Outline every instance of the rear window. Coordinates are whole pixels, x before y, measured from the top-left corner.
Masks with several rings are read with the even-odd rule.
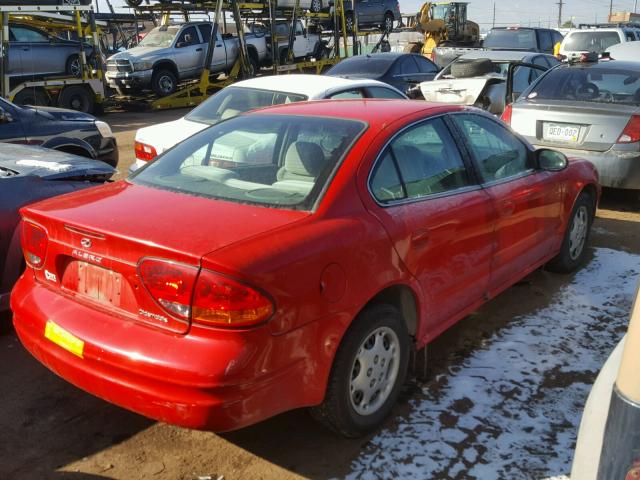
[[[527,95],[527,100],[560,100],[617,104],[640,105],[640,72],[602,68],[574,68],[555,69],[542,78]]]
[[[484,47],[489,48],[514,49],[522,49],[529,50],[538,48],[535,30],[525,29],[501,29],[497,30],[492,30],[487,36],[483,44]]]
[[[338,165],[366,126],[363,122],[333,118],[283,115],[248,115],[237,117],[210,127],[181,143],[129,178],[133,183],[215,199],[290,209],[311,210],[329,182]]]
[[[565,39],[565,43],[563,47],[564,51],[589,52],[601,53],[607,50],[611,46],[620,43],[620,38],[617,32],[613,31],[604,32],[590,31],[583,32],[575,32],[569,33]]]
[[[381,75],[385,73],[396,58],[375,58],[364,56],[357,56],[340,62],[331,68],[327,73],[329,75],[367,74],[372,74]]]
[[[188,120],[212,125],[220,121],[237,115],[247,111],[269,106],[303,101],[307,100],[308,96],[286,92],[238,87],[231,86],[222,90],[193,110],[185,117]]]

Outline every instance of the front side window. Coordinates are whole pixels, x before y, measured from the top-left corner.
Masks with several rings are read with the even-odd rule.
[[[177,41],[176,45],[183,46],[187,46],[194,45],[199,43],[198,35],[195,27],[191,26],[184,30],[180,35]]]
[[[307,100],[307,96],[303,95],[277,91],[246,88],[230,86],[220,91],[189,113],[185,118],[188,120],[212,125],[222,120],[233,117],[241,113],[251,110],[268,106],[297,102]]]
[[[279,208],[311,210],[349,149],[366,127],[362,122],[332,118],[285,115],[248,115],[234,118],[211,127],[184,141],[129,178],[131,182],[161,189],[238,203],[248,203]]]
[[[370,188],[375,198],[382,203],[408,198],[414,199],[458,189],[470,185],[470,180],[465,165],[444,121],[438,118],[422,123],[403,132],[390,143],[383,153],[375,168],[371,177]]]
[[[494,121],[479,115],[466,114],[452,115],[466,139],[469,147],[479,169],[484,182],[490,182],[521,175],[531,170],[528,151],[524,145],[514,135],[501,125]]]

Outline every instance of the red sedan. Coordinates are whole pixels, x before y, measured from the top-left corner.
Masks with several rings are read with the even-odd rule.
[[[592,164],[548,150],[535,150],[497,119],[476,109],[407,101],[369,100],[300,103],[266,109],[224,121],[186,140],[124,181],[48,200],[23,209],[23,247],[28,267],[11,296],[16,331],[26,348],[51,370],[88,392],[149,417],[183,426],[222,431],[249,425],[289,409],[308,406],[329,428],[348,436],[357,436],[376,428],[389,412],[405,379],[410,351],[424,346],[444,330],[540,266],[564,272],[577,268],[585,258],[585,245],[601,191]]]

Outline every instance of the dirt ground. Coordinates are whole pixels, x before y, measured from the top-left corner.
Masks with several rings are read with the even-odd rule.
[[[286,413],[252,427],[226,434],[192,431],[158,423],[114,406],[81,391],[54,375],[30,356],[11,332],[0,338],[0,479],[172,479],[218,478],[222,474],[226,480],[317,478],[345,477],[351,470],[352,462],[370,446],[371,437],[357,440],[342,440],[322,429],[303,410]],[[545,307],[556,292],[573,277],[537,271],[486,305],[478,312],[462,321],[435,341],[428,350],[428,369],[426,379],[410,381],[387,426],[392,428],[409,415],[412,401],[419,389],[434,384],[447,373],[453,362],[480,347],[485,339],[507,325],[512,318]],[[640,254],[640,203],[616,192],[606,192],[595,222],[590,245]],[[118,137],[121,154],[121,170],[125,172],[133,158],[133,135],[138,127],[179,117],[185,112],[173,111],[147,114],[135,113],[105,115]],[[594,381],[583,378],[575,381]]]

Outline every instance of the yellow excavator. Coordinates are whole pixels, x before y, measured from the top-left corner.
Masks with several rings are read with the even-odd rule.
[[[425,2],[414,20],[414,28],[424,35],[424,40],[420,42],[412,42],[405,47],[405,51],[413,53],[421,53],[430,58],[434,48],[442,46],[476,47],[480,45],[480,30],[478,24],[467,19],[467,2]]]

